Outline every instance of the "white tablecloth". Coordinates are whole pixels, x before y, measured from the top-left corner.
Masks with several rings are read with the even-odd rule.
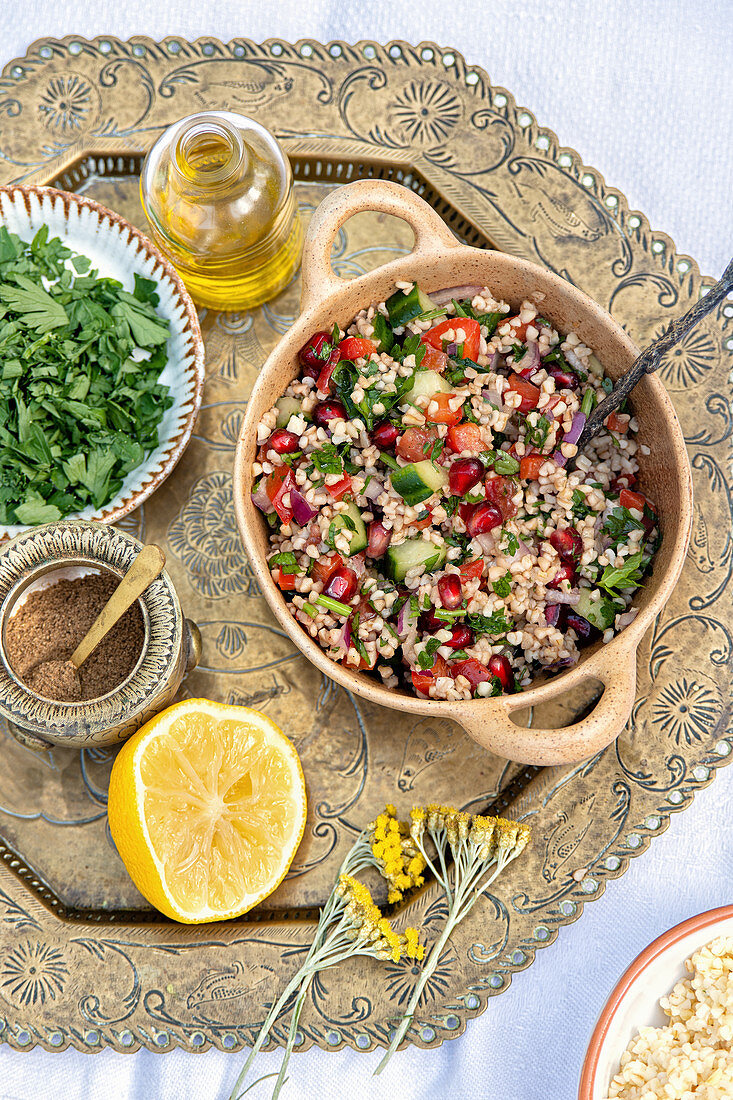
[[[387,0],[271,0],[234,3],[192,0],[157,5],[144,0],[0,0],[0,53],[4,62],[23,55],[33,39],[46,35],[199,36],[333,40],[432,40],[455,47],[518,100],[625,193],[630,202],[699,262],[703,273],[719,275],[733,251],[733,144],[731,140],[733,5],[730,0],[595,0],[581,4],[576,0],[475,0],[456,5],[429,0],[413,5]],[[620,879],[571,926],[468,1028],[466,1035],[433,1051],[409,1050],[398,1055],[380,1078],[370,1077],[379,1056],[315,1050],[293,1058],[285,1100],[441,1100],[573,1100],[586,1044],[600,1008],[622,970],[649,941],[671,925],[699,911],[733,901],[729,869],[732,847],[726,825],[733,817],[733,770],[727,768]],[[0,1100],[35,1100],[51,1096],[71,1100],[226,1100],[241,1062],[241,1055],[207,1054],[16,1053],[0,1045]],[[251,1080],[278,1067],[279,1053],[260,1057]],[[269,1095],[267,1081],[248,1094],[255,1100]]]

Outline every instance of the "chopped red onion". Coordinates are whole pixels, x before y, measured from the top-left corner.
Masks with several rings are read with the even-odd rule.
[[[410,602],[409,597],[403,605],[398,615],[397,624],[397,630],[399,635],[406,634],[409,628]]]
[[[463,285],[458,287],[449,288],[430,293],[430,298],[438,306],[448,303],[453,299],[459,300],[468,298],[472,298],[482,290],[482,287],[477,285]]]
[[[567,464],[567,459],[558,448],[553,453],[551,457],[554,462],[559,466],[563,467]]]
[[[541,366],[541,360],[539,350],[537,343],[529,343],[521,359],[514,365],[515,372],[524,378],[530,378]]]
[[[631,608],[631,609],[619,615],[617,621],[619,630],[625,629],[636,617],[638,612],[638,608]]]
[[[447,345],[446,350],[446,354],[449,356],[455,356],[458,350],[458,346],[456,342],[452,342]]]
[[[344,624],[338,639],[338,643],[339,647],[344,647],[348,653],[352,641],[351,620],[347,619]]]
[[[312,507],[297,488],[293,488],[290,492],[290,500],[294,518],[298,525],[304,526],[310,523],[313,518],[317,515],[317,510]]]
[[[582,412],[577,412],[573,417],[572,423],[570,428],[564,435],[563,442],[570,444],[576,444],[580,436],[587,419],[586,415]]]
[[[379,497],[384,491],[384,486],[381,481],[372,476],[363,490],[366,497],[370,500],[376,502]]]
[[[580,594],[577,589],[573,589],[567,592],[563,592],[558,590],[548,590],[546,594],[546,602],[549,604],[566,604],[572,606],[576,606],[580,599]]]
[[[256,490],[252,490],[251,498],[256,507],[266,514],[269,514],[275,511],[274,507],[264,488],[264,478],[259,484]]]

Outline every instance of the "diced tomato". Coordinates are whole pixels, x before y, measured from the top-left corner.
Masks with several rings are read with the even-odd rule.
[[[278,572],[277,583],[281,590],[286,591],[291,591],[295,589],[296,574],[285,574],[280,566]]]
[[[475,361],[479,353],[480,341],[480,323],[472,318],[455,317],[446,319],[432,328],[421,338],[423,342],[441,350],[448,341],[443,334],[453,331],[464,330],[465,338],[462,342],[462,357],[471,359]],[[460,347],[461,341],[456,341]]]
[[[474,560],[462,563],[459,567],[459,575],[462,582],[471,579],[481,577],[483,572],[484,564],[483,559]]]
[[[432,522],[432,513],[429,509],[427,516],[410,524],[410,527],[419,530],[426,528],[430,526]]]
[[[540,389],[536,386],[515,373],[511,373],[507,389],[519,393],[521,397],[521,401],[517,411],[523,413],[527,413],[537,406],[540,395]]]
[[[628,509],[636,509],[643,513],[646,502],[646,498],[641,494],[625,488],[620,491],[619,500],[620,505]]]
[[[266,492],[282,523],[287,524],[292,519],[293,513],[292,508],[283,504],[283,497],[295,487],[295,479],[292,470],[284,464],[275,468],[266,480]]]
[[[427,422],[436,423],[440,423],[452,425],[456,425],[462,420],[462,406],[454,410],[450,408],[449,402],[453,400],[456,395],[451,393],[435,393],[430,399],[425,413]]]
[[[342,664],[352,671],[356,671],[371,670],[376,664],[376,655],[373,663],[370,663],[360,656],[359,663],[355,665],[345,657],[341,660]]]
[[[455,663],[451,667],[451,673],[455,680],[460,674],[465,677],[469,682],[472,689],[474,692],[479,683],[491,681],[493,678],[492,674],[486,665],[474,658],[469,658]]]
[[[318,391],[325,394],[330,392],[330,380],[334,370],[341,357],[340,350],[337,346],[332,352],[322,369],[318,377],[317,384]]]
[[[636,473],[626,472],[614,478],[610,483],[610,492],[619,493],[621,489],[630,489],[636,484],[637,478]]]
[[[516,484],[509,478],[502,475],[491,474],[486,479],[485,486],[487,500],[496,505],[500,510],[505,521],[516,514],[517,506],[512,498],[516,489]]]
[[[420,364],[421,369],[429,369],[437,372],[441,374],[443,373],[448,363],[448,357],[443,351],[439,350],[428,343],[425,343],[425,352]]]
[[[425,695],[429,695],[429,689],[438,677],[451,676],[451,671],[450,666],[440,654],[435,654],[434,664],[430,670],[415,669],[411,671],[411,677],[415,690]]]
[[[338,569],[342,568],[344,564],[343,560],[339,554],[334,553],[315,560],[310,574],[314,582],[319,582],[325,586],[333,575]]]
[[[472,422],[468,421],[450,427],[447,434],[447,446],[453,451],[457,453],[464,451],[478,452],[485,449],[480,427]]]
[[[326,487],[330,495],[336,500],[339,501],[350,488],[352,484],[352,477],[347,473],[336,483],[329,485],[327,483]]]
[[[420,461],[429,456],[431,444],[437,439],[435,433],[429,430],[410,427],[405,432],[397,443],[396,454],[410,462]]]
[[[341,341],[339,345],[340,359],[354,360],[360,358],[368,358],[376,351],[376,346],[372,341],[368,339],[350,336]]]
[[[538,327],[536,321],[526,322],[521,321],[519,315],[505,318],[500,320],[498,328],[502,328],[506,324],[510,324],[513,330],[512,335],[519,342],[524,342],[526,339],[527,328],[531,325]]]
[[[538,453],[533,453],[524,456],[520,462],[520,477],[525,480],[538,480],[539,474],[541,468],[547,460],[546,456]]]
[[[625,434],[628,430],[629,424],[629,420],[620,416],[614,411],[606,418],[606,425],[609,430],[621,434]]]

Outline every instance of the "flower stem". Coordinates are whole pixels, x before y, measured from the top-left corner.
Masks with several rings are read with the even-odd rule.
[[[428,957],[424,963],[422,972],[414,988],[404,1014],[385,1054],[375,1071],[373,1075],[378,1075],[385,1067],[395,1051],[399,1047],[413,1020],[414,1014],[424,988],[437,966],[443,948],[457,922],[454,918],[454,911],[452,907],[447,917],[445,926],[439,938],[435,941]]]
[[[304,979],[292,1013],[288,1038],[283,1059],[272,1096],[272,1100],[277,1100],[285,1081],[285,1073],[290,1059],[296,1036],[299,1019],[308,989],[315,972],[314,970]]]

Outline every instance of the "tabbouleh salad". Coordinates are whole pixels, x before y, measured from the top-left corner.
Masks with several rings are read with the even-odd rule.
[[[294,617],[332,659],[354,669],[371,670],[390,688],[406,687],[422,697],[455,700],[521,691],[542,670],[558,671],[577,662],[580,648],[601,637],[607,642],[635,617],[634,602],[659,540],[655,506],[636,488],[639,450],[636,421],[628,410],[610,414],[604,430],[578,455],[576,443],[588,415],[611,385],[591,350],[572,331],[563,337],[541,313],[543,294],[537,293],[515,313],[484,286],[429,297],[415,284],[398,282],[389,299],[360,312],[346,330],[317,331],[298,352],[299,374],[259,423],[253,499],[271,527],[269,565]]]

